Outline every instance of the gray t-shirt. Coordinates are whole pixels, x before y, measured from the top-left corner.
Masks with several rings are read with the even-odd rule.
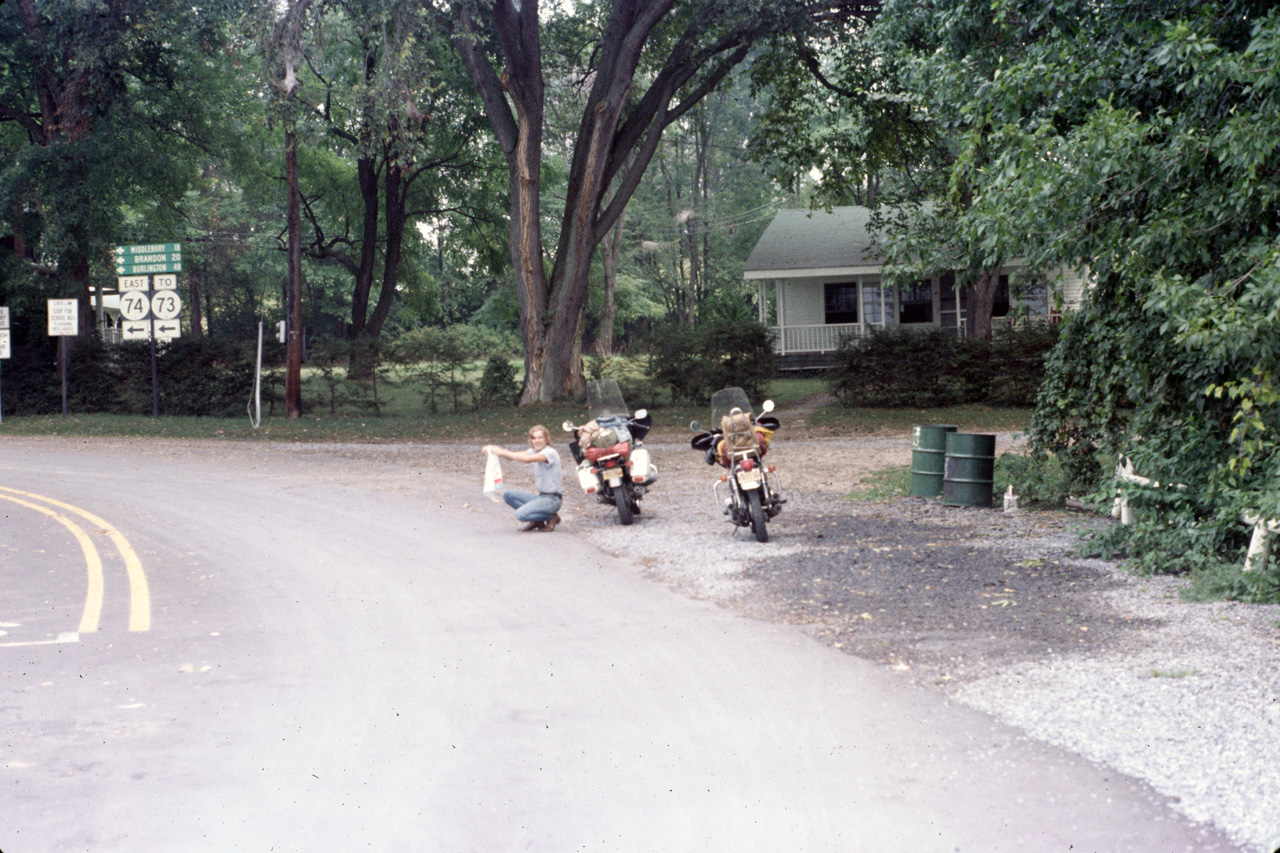
[[[562,491],[562,476],[560,456],[554,448],[547,446],[540,451],[546,458],[546,462],[532,462],[533,468],[535,489],[541,494],[551,493],[559,495]],[[535,453],[540,452],[530,448],[528,452]]]

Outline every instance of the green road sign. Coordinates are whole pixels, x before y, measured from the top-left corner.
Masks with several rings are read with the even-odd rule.
[[[182,271],[181,243],[163,243],[120,246],[115,247],[115,268],[117,276],[127,276],[160,273],[174,273]]]
[[[114,252],[118,260],[124,256],[149,255],[163,253],[181,253],[181,243],[163,243],[161,244],[123,245],[115,247]]]

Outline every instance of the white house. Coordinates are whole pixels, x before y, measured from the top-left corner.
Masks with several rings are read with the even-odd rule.
[[[755,246],[744,266],[744,278],[757,282],[761,320],[774,334],[776,352],[781,356],[814,355],[835,351],[843,339],[863,336],[875,327],[941,328],[963,336],[965,325],[963,300],[954,287],[954,276],[948,273],[925,278],[908,287],[883,284],[881,276],[882,259],[872,247],[872,233],[867,229],[872,211],[863,207],[841,207],[831,210],[781,209]],[[1045,285],[1031,287],[1011,296],[1008,274],[1001,274],[993,316],[998,324],[1020,314],[1056,319],[1058,299],[1050,299]],[[1061,289],[1061,304],[1068,308],[1078,306],[1083,288],[1083,276],[1065,272],[1054,286]],[[1014,262],[1003,269],[1013,272],[1020,266]]]

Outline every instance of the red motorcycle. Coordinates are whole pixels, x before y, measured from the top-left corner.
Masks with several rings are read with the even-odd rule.
[[[621,524],[629,526],[640,512],[639,501],[656,479],[656,469],[641,442],[651,427],[651,419],[646,410],[641,409],[630,415],[616,382],[611,379],[592,381],[588,386],[588,410],[593,419],[580,426],[566,420],[561,427],[567,432],[575,432],[576,436],[569,446],[576,462],[580,485],[587,494],[594,494],[599,503],[610,504],[616,508]]]

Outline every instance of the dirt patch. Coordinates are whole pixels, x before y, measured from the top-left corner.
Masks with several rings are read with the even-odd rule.
[[[1068,513],[1005,513],[994,510],[943,507],[937,500],[905,498],[877,504],[842,501],[809,508],[791,524],[805,545],[795,553],[756,561],[744,574],[756,583],[758,593],[747,609],[752,615],[806,625],[829,644],[888,665],[915,670],[920,678],[946,681],[973,678],[1024,660],[1096,653],[1162,623],[1115,610],[1105,594],[1125,582],[1107,565],[1073,556],[1082,531],[1098,522]]]

